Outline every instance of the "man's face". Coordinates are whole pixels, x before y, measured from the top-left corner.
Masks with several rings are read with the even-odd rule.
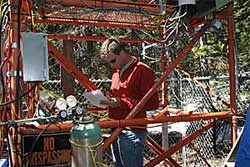
[[[112,68],[120,70],[122,66],[122,60],[121,55],[115,54],[113,53],[109,53],[105,58],[104,60],[109,63]]]

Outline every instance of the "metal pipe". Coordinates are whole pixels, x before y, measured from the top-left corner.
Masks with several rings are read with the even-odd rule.
[[[120,127],[119,129],[123,127],[134,126],[144,125],[156,123],[171,122],[185,122],[201,120],[207,120],[216,118],[221,119],[223,119],[231,117],[233,115],[229,112],[217,112],[213,113],[201,113],[186,115],[176,116],[172,116],[166,117],[164,116],[156,118],[152,117],[153,118],[142,118],[123,120],[117,120],[105,121],[101,121],[97,122],[101,128],[111,128]]]
[[[97,124],[102,128],[111,128],[132,126],[143,125],[151,124],[155,123],[172,122],[183,122],[194,121],[203,120],[216,119],[214,118],[221,119],[226,119],[231,117],[232,115],[230,112],[226,111],[225,112],[207,113],[197,113],[188,115],[174,116],[166,116],[162,115],[161,117],[143,118],[132,119],[126,120],[120,120],[102,121],[98,121]],[[40,125],[35,129],[30,129],[23,128],[24,131],[29,131],[29,133],[33,133],[37,130],[41,130],[47,127],[47,131],[59,131],[57,130],[65,131],[69,131],[72,127],[72,123],[66,123],[62,124],[51,124],[48,128],[47,125]]]
[[[91,36],[83,35],[85,36],[80,36],[65,34],[48,34],[48,39],[57,39],[61,40],[59,39],[66,40],[77,40],[77,41],[79,40],[101,42],[105,40],[106,39],[107,39],[106,37],[96,36]],[[154,44],[157,43],[161,44],[165,43],[163,41],[155,40],[146,39],[130,38],[122,38],[121,41],[127,43],[140,43],[145,42]],[[148,44],[147,46],[149,46]]]
[[[235,84],[236,79],[235,58],[235,49],[234,44],[235,46],[234,29],[233,10],[233,3],[230,3],[227,8],[228,15],[227,19],[228,25],[228,60],[229,68],[230,94],[230,109],[231,113],[233,113],[232,121],[231,125],[232,125],[231,133],[232,145],[233,146],[236,141],[237,137],[237,120],[235,116],[236,116],[236,82]]]
[[[160,154],[164,153],[164,151],[152,138],[148,136],[146,141],[146,145],[152,149],[153,151],[159,155],[162,155]],[[172,167],[180,167],[180,165],[174,160],[170,157],[166,157],[168,158],[164,160],[164,164],[165,163],[171,166]]]
[[[129,22],[119,22],[110,20],[108,23],[106,20],[102,20],[80,19],[68,18],[50,17],[43,17],[45,18],[38,17],[34,17],[34,21],[35,23],[54,24],[60,24],[86,26],[106,27],[115,28],[124,28],[137,29],[142,30],[140,29],[156,28],[156,25],[142,22],[143,23]],[[32,18],[31,17],[27,17],[27,22],[31,22]]]
[[[85,0],[84,2],[81,0],[73,0],[75,1],[69,0],[61,0],[60,3],[61,5],[68,6],[86,7],[91,8],[91,7],[98,8],[122,8],[131,7],[136,8],[139,10],[148,12],[156,14],[160,14],[160,5],[156,4],[152,4],[140,2],[134,2],[116,1],[98,0],[92,1],[94,0]],[[47,0],[46,3],[49,4],[49,3],[54,4],[54,0]]]

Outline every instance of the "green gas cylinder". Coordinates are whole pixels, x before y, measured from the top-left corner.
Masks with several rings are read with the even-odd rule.
[[[74,167],[99,167],[103,166],[103,160],[101,148],[102,139],[101,134],[101,130],[99,126],[95,123],[91,117],[85,116],[79,121],[75,124],[73,126],[70,133],[70,140],[72,153],[71,160],[71,166]]]

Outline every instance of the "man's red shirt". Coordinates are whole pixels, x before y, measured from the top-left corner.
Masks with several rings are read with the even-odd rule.
[[[109,108],[109,116],[111,119],[115,119],[119,120],[121,119],[125,119],[128,114],[139,102],[145,95],[152,86],[154,85],[155,81],[155,75],[152,69],[148,66],[137,59],[123,72],[121,76],[118,70],[113,73],[112,80],[111,91],[113,96],[116,97],[120,98],[121,100],[120,106],[115,108]],[[146,111],[149,110],[157,109],[159,104],[159,100],[158,98],[157,91],[148,101],[144,106],[142,110],[139,112],[135,118],[142,118],[146,117]]]

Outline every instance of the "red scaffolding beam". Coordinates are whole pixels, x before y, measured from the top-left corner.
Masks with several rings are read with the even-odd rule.
[[[102,147],[103,151],[107,150],[110,145],[125,126],[143,125],[147,124],[185,121],[189,121],[215,119],[226,119],[231,118],[232,126],[232,144],[234,144],[237,135],[236,130],[237,123],[235,118],[236,112],[236,86],[235,82],[236,78],[235,69],[234,25],[233,20],[233,4],[230,3],[222,10],[214,12],[214,17],[207,20],[203,18],[190,19],[190,26],[195,26],[203,24],[202,29],[194,34],[193,38],[178,55],[176,59],[170,63],[165,70],[166,63],[162,65],[163,69],[162,75],[156,83],[130,113],[125,120],[99,121],[98,124],[103,128],[117,128],[105,142]],[[224,101],[221,102],[230,107],[230,111],[226,112],[195,114],[187,114],[175,116],[166,116],[166,113],[172,111],[166,109],[156,115],[152,118],[138,119],[133,119],[140,110],[147,102],[155,91],[159,88],[169,75],[177,66],[199,39],[209,26],[214,18],[221,18],[228,22],[228,43],[229,47],[228,58],[230,82],[230,104]],[[176,6],[167,5],[165,13],[160,19],[157,15],[161,13],[160,8],[163,7],[159,4],[154,4],[148,0],[144,0],[137,2],[109,0],[88,0],[84,1],[80,0],[62,0],[55,4],[55,0],[48,0],[40,3],[38,15],[33,16],[33,1],[29,0],[9,0],[9,6],[10,12],[9,31],[7,31],[8,46],[5,57],[7,60],[6,71],[12,74],[22,70],[22,57],[20,49],[21,38],[20,33],[28,29],[27,24],[33,23],[56,24],[65,24],[89,26],[109,27],[114,28],[147,29],[161,30],[168,17],[176,8]],[[7,121],[7,117],[11,120],[23,119],[21,100],[19,99],[20,91],[30,89],[32,85],[24,83],[19,75],[7,76],[4,78],[7,85],[6,91],[5,102],[14,101],[9,107],[5,107],[3,113],[7,115],[1,115],[2,121]],[[65,123],[51,126],[43,125],[39,126],[38,129],[28,128],[23,128],[21,124],[9,129],[8,134],[10,141],[11,164],[14,166],[21,166],[22,162],[21,156],[21,145],[16,143],[21,143],[19,132],[24,131],[31,134],[46,127],[47,131],[70,130],[73,125]],[[87,78],[75,65],[66,59],[61,51],[50,42],[48,42],[48,48],[51,55],[66,71],[84,87],[89,90],[94,90],[98,87]],[[166,159],[168,163],[178,166],[178,163],[171,158],[169,156],[185,145],[189,143],[206,130],[212,127],[213,123],[209,123],[208,125],[190,135],[178,143],[177,145],[166,150],[162,149],[149,138],[148,144],[160,155],[146,165],[148,167],[153,166]],[[90,36],[77,36],[61,34],[48,34],[48,39],[71,40],[103,41],[106,37]],[[132,8],[137,12],[132,12],[128,13],[120,10],[121,15],[116,15],[117,13],[106,14],[101,17],[96,17],[96,11],[91,14],[84,14],[85,10],[97,8],[100,10],[104,10],[108,8],[116,9],[127,8]],[[126,42],[137,43],[143,42],[164,44],[165,41],[134,39],[122,39]],[[34,108],[35,97],[27,98],[29,109],[29,118],[34,113],[35,107]],[[84,12],[76,17],[70,14],[68,9]],[[55,5],[61,5],[67,10],[54,10]],[[162,94],[163,99],[167,97],[166,87]],[[35,91],[29,93],[29,96],[35,96]],[[127,18],[122,18],[125,14]],[[19,89],[21,84],[23,89]],[[144,15],[146,12],[148,16]],[[184,111],[182,113],[189,113]],[[168,105],[164,103],[164,106]]]

